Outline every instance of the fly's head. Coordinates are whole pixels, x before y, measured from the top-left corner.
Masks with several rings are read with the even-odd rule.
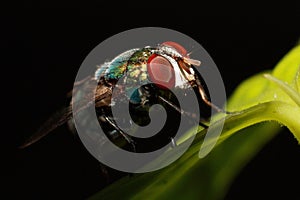
[[[190,87],[191,83],[195,82],[195,71],[193,70],[193,66],[198,66],[202,63],[199,60],[191,59],[188,54],[186,49],[179,44],[175,42],[168,41],[161,44],[155,49],[154,48],[153,53],[149,58],[147,62],[147,69],[149,76],[150,80],[162,88],[168,88],[170,89],[176,87],[185,88]]]

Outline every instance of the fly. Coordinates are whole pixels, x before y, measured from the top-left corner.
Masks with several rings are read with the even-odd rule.
[[[148,152],[158,149],[168,143],[177,146],[173,138],[176,133],[178,127],[176,124],[180,123],[180,117],[184,116],[188,117],[192,120],[196,118],[193,112],[181,109],[175,95],[169,89],[176,88],[182,91],[184,96],[188,98],[188,93],[195,92],[198,98],[201,113],[199,125],[205,128],[208,127],[207,122],[211,116],[211,108],[221,112],[225,112],[211,102],[204,82],[201,76],[195,68],[201,64],[201,61],[190,58],[186,49],[179,44],[175,42],[168,41],[158,45],[157,47],[148,47],[131,49],[119,55],[109,62],[104,63],[96,69],[94,76],[90,76],[74,84],[73,95],[81,95],[77,90],[78,86],[88,87],[96,82],[97,86],[95,93],[86,96],[87,99],[91,99],[90,104],[80,105],[78,112],[92,105],[92,100],[94,101],[98,120],[107,137],[118,146],[126,150],[134,152]],[[132,136],[126,133],[126,127],[130,128],[133,122],[141,126],[147,125],[150,121],[149,114],[150,107],[155,104],[159,104],[166,108],[168,116],[166,124],[162,130],[156,135],[150,138],[143,139]],[[56,113],[43,124],[38,131],[29,138],[20,148],[26,147],[34,143],[58,127],[68,122],[72,126],[73,122],[72,117],[79,113],[72,113],[72,102],[70,101],[69,105]],[[130,101],[129,108],[132,119],[128,120],[124,118],[121,129],[116,123],[116,117],[121,118],[123,116],[113,116],[111,109],[114,106],[122,106],[123,101],[128,101],[128,96]],[[112,102],[112,96],[113,90],[123,91],[117,97]],[[122,85],[132,85],[132,87],[122,88]],[[137,89],[133,89],[135,85],[143,85]]]

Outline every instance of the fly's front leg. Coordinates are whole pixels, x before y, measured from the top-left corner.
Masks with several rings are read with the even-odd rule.
[[[219,112],[225,113],[225,111],[212,103],[212,101],[211,103],[205,93],[204,89],[200,86],[198,86],[198,89],[202,99],[205,103],[214,109]]]
[[[203,87],[202,88],[200,80],[196,79],[196,83],[190,85],[194,86],[192,87],[197,87],[198,90],[202,100],[203,100],[205,104],[206,104],[218,112],[224,113],[227,114],[231,114],[231,113],[226,111],[221,108],[220,108],[211,102],[208,98]]]

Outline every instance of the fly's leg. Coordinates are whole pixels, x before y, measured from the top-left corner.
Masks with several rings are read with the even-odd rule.
[[[106,166],[101,163],[100,162],[101,171],[104,176],[106,180],[106,183],[110,183],[111,181],[111,179],[108,171]]]
[[[166,103],[172,108],[181,114],[191,118],[194,119],[196,118],[195,114],[190,113],[183,110],[179,108],[175,105],[161,96],[158,96],[158,98],[162,100],[162,101]],[[206,128],[204,129],[208,128],[208,125],[204,124],[203,122],[199,121],[198,124],[204,128]]]
[[[162,100],[162,101],[166,103],[172,108],[176,111],[183,115],[184,115],[190,118],[195,119],[195,114],[190,113],[183,110],[179,108],[175,105],[161,96],[158,96],[158,98]],[[170,137],[171,143],[171,147],[174,148],[178,145],[177,144],[173,137]],[[208,127],[209,126],[205,124],[200,121],[197,123],[204,128],[207,129]]]
[[[108,115],[102,114],[101,117],[103,119],[103,123],[105,121],[107,123],[115,129],[115,131],[119,132],[121,136],[122,137],[131,145],[133,153],[134,152],[136,152],[136,144],[134,140],[127,134],[118,127],[114,120],[107,116]],[[101,171],[106,180],[107,184],[110,184],[112,181],[111,177],[106,165],[100,163]],[[132,173],[128,173],[129,176],[133,176],[133,174]]]
[[[173,137],[170,137],[171,143],[171,147],[174,148],[178,145],[177,144]]]
[[[224,113],[227,114],[233,114],[230,112],[226,111],[221,108],[220,108],[211,102],[208,98],[203,87],[202,88],[201,83],[199,79],[197,78],[196,77],[196,81],[190,84],[194,87],[197,87],[202,100],[203,100],[205,104],[206,104],[218,112]]]
[[[207,97],[205,92],[203,88],[199,85],[198,86],[199,94],[200,94],[202,99],[206,104],[214,109],[219,112],[226,113],[226,111],[225,111],[212,103],[212,102],[209,101],[208,97]]]
[[[122,136],[132,147],[133,152],[136,152],[136,148],[134,140],[127,134],[124,132],[116,125],[114,121],[105,115],[103,115],[103,116],[106,121],[107,122],[122,135]]]

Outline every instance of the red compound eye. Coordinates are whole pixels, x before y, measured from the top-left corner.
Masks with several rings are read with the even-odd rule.
[[[187,52],[187,51],[184,47],[179,44],[175,42],[169,41],[163,43],[161,44],[167,46],[172,47],[177,50],[178,54],[179,53],[184,57],[188,57]]]
[[[189,58],[188,54],[187,56],[187,51],[184,47],[179,44],[175,42],[169,41],[163,43],[161,44],[167,46],[172,47],[184,57]],[[187,72],[190,73],[189,66],[181,60],[178,61],[179,66]]]
[[[147,63],[147,68],[151,81],[156,84],[160,87],[165,88],[170,88],[174,87],[175,83],[175,73],[173,68],[171,64],[167,59],[162,56],[155,54],[154,54],[150,56]]]

